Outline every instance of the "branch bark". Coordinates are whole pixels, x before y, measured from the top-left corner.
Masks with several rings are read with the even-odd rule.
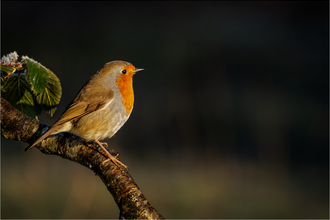
[[[98,145],[94,143],[87,143],[79,137],[70,133],[61,133],[48,137],[36,146],[42,153],[47,154],[56,155],[61,157],[78,163],[91,169],[97,175],[101,178],[108,190],[112,195],[120,210],[119,218],[124,219],[161,219],[163,218],[149,203],[138,187],[137,185],[126,169],[118,167],[99,152],[102,152]],[[2,136],[11,140],[19,140],[31,144],[41,135],[43,130],[50,127],[37,121],[22,113],[9,104],[5,99],[1,98],[1,126]]]

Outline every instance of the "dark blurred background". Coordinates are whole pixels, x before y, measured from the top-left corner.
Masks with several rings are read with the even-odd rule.
[[[44,113],[38,119],[51,126],[57,119],[85,82],[107,62],[118,59],[128,61],[137,67],[146,69],[134,76],[135,104],[131,117],[125,125],[108,143],[111,148],[121,153],[121,160],[128,166],[133,177],[151,204],[166,218],[329,218],[329,86],[329,1],[257,2],[105,2],[76,1],[72,2],[28,2],[1,1],[1,56],[16,51],[20,56],[28,55],[53,71],[62,81],[63,95],[58,109],[53,118]],[[79,165],[55,156],[46,156],[35,149],[27,153],[23,151],[27,144],[1,138],[1,218],[118,218],[119,210],[100,179],[89,170]]]

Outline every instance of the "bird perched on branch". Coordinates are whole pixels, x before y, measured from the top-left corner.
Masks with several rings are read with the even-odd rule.
[[[101,143],[99,140],[112,137],[125,123],[131,114],[134,102],[134,96],[132,82],[133,74],[144,69],[137,69],[130,63],[123,61],[113,61],[105,64],[103,68],[96,73],[82,88],[72,102],[71,102],[55,124],[48,130],[34,143],[26,148],[25,151],[29,150],[39,143],[48,136],[62,132],[70,132],[81,137],[87,141],[94,141],[104,150],[106,154],[117,166],[121,165],[127,167],[108,152],[103,145],[108,145],[105,143]]]

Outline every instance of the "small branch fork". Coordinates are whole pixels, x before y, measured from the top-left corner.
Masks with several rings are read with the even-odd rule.
[[[164,219],[150,204],[144,196],[133,179],[125,168],[116,166],[111,160],[107,160],[107,157],[101,154],[101,150],[97,143],[86,143],[81,138],[70,133],[61,133],[48,137],[36,146],[42,153],[46,154],[57,155],[85,166],[94,171],[95,174],[99,176],[104,183],[108,190],[112,195],[120,210],[119,218],[124,219]],[[41,135],[43,129],[47,128],[48,126],[39,122],[20,112],[12,106],[5,100],[1,97],[1,126],[2,136],[7,139],[22,141],[31,144]]]

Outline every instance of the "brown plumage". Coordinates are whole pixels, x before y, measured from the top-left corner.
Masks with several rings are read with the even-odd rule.
[[[120,164],[127,167],[119,161],[107,151],[99,141],[106,138],[110,138],[120,129],[130,116],[134,102],[134,96],[132,84],[132,78],[135,73],[144,69],[137,69],[130,63],[123,61],[113,61],[108,63],[99,71],[85,84],[54,125],[48,130],[34,143],[25,149],[28,151],[48,136],[62,132],[70,132],[83,138],[87,141],[94,141],[99,144],[101,148],[105,151],[108,156],[116,165]]]

